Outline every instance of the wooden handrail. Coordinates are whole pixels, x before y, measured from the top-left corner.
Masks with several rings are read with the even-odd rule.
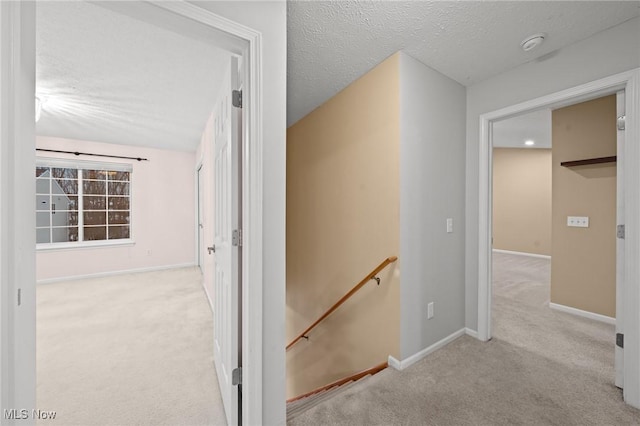
[[[371,272],[361,281],[347,293],[305,330],[286,346],[286,350],[287,350],[304,337],[306,337],[307,333],[315,327],[358,291],[362,287],[371,280],[383,269],[388,265],[396,261],[398,257],[393,256],[386,259]]]
[[[289,403],[298,400],[302,399],[315,394],[332,388],[338,386],[340,386],[351,381],[355,381],[359,379],[368,375],[373,375],[387,368],[388,364],[389,363],[385,362],[374,367],[370,368],[333,382],[318,388],[306,393],[290,399],[285,402]]]

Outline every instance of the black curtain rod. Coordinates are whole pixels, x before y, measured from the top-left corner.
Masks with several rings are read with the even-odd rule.
[[[68,151],[58,150],[44,149],[36,148],[36,151],[40,151],[57,153],[72,154],[77,156],[82,155],[89,156],[106,157],[110,158],[127,159],[141,161],[150,161],[146,158],[121,156],[111,155],[106,155],[100,154],[86,153],[74,151]]]

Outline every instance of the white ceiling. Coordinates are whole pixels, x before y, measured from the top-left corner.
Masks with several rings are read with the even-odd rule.
[[[288,125],[293,124],[393,53],[402,50],[426,64],[466,86],[545,55],[639,15],[640,1],[502,1],[494,2],[472,1],[295,1],[288,2]],[[548,34],[545,44],[527,54],[520,49],[520,43],[526,36],[543,31]]]
[[[393,53],[402,50],[464,85],[468,85],[542,56],[639,15],[640,2],[552,1],[483,2],[479,1],[295,1],[288,2],[288,125],[293,124]],[[43,135],[191,151],[196,147],[217,92],[217,84],[230,54],[204,39],[167,30],[96,5],[83,2],[39,2],[37,10],[37,93],[46,99],[36,133]],[[519,43],[526,36],[536,32],[547,32],[547,40],[537,51],[527,53],[520,50]]]
[[[552,144],[552,122],[550,109],[545,109],[498,121],[493,124],[493,146],[499,148],[551,148]],[[533,140],[535,145],[529,147],[523,144],[528,140]]]
[[[197,146],[216,97],[219,85],[230,54],[204,42],[149,24],[95,5],[83,2],[46,2],[37,2],[36,93],[45,99],[41,118],[36,127],[37,134],[42,135],[176,150],[193,151]]]

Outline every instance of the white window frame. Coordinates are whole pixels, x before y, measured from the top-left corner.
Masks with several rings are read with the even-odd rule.
[[[78,241],[61,242],[39,243],[36,244],[36,251],[42,251],[80,249],[119,246],[130,246],[135,244],[133,237],[133,165],[129,163],[101,162],[42,157],[36,158],[36,167],[59,168],[70,168],[78,170]],[[82,170],[101,170],[129,172],[129,212],[130,216],[129,229],[129,238],[124,239],[102,240],[94,240],[84,241],[83,237],[84,225],[83,207]],[[108,222],[108,208],[106,211]],[[107,192],[108,190],[108,180],[107,182]]]

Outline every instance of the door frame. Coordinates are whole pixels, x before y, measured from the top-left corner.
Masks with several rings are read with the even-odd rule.
[[[196,203],[195,222],[196,226],[195,235],[196,244],[195,259],[195,264],[202,270],[202,266],[201,261],[203,257],[203,252],[202,248],[200,224],[202,220],[200,212],[201,207],[201,193],[202,189],[200,185],[201,173],[202,173],[203,163],[201,158],[197,163],[195,170],[195,185]]]
[[[625,293],[625,302],[623,312],[616,312],[617,317],[621,315],[625,330],[624,353],[624,399],[628,404],[640,408],[640,139],[640,123],[636,120],[640,113],[640,68],[617,74],[555,93],[513,105],[481,115],[479,120],[480,128],[479,151],[479,179],[478,316],[478,340],[487,341],[491,339],[492,225],[492,178],[493,174],[492,155],[492,122],[545,108],[558,108],[615,93],[620,90],[625,90],[626,98],[626,143],[623,161],[625,205],[624,212],[626,230],[625,247],[625,281],[623,285]]]
[[[35,299],[35,216],[32,212],[35,187],[34,173],[35,163],[35,2],[0,2],[0,405],[1,425],[18,423],[4,418],[4,409],[30,409],[36,402]],[[28,419],[19,421],[30,424]]]
[[[35,183],[33,172],[35,165],[35,2],[0,2],[0,91],[2,95],[0,113],[0,343],[0,412],[6,408],[35,408],[36,367],[35,362],[35,263],[35,216],[32,212]],[[138,8],[153,7],[152,18],[161,22],[168,12],[216,29],[224,39],[224,48],[242,57],[244,90],[242,157],[242,221],[243,225],[242,304],[243,390],[242,417],[245,424],[262,424],[263,404],[262,326],[263,304],[263,204],[263,108],[262,104],[263,80],[263,40],[260,32],[188,2],[182,0],[171,2],[134,2],[101,3],[106,7]],[[21,306],[17,308],[18,289],[21,295]]]

